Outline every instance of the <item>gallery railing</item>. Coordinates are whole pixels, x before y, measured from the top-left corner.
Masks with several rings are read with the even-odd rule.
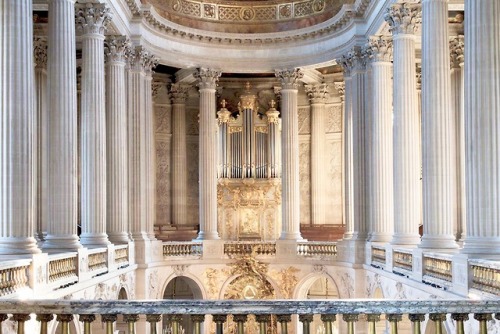
[[[305,334],[310,334],[314,314],[319,314],[324,325],[324,334],[332,334],[333,323],[341,318],[346,324],[348,334],[355,334],[356,322],[362,318],[368,323],[368,333],[375,334],[376,324],[383,314],[390,324],[391,334],[398,333],[398,323],[406,316],[411,321],[414,333],[421,334],[421,326],[427,317],[436,324],[434,334],[442,333],[442,324],[449,314],[455,323],[456,333],[464,333],[464,322],[468,321],[470,314],[478,323],[478,329],[474,333],[488,334],[487,323],[494,317],[500,320],[500,300],[481,301],[473,300],[417,300],[413,301],[347,300],[324,301],[270,300],[249,301],[219,300],[215,301],[197,300],[128,301],[124,300],[108,301],[78,301],[54,300],[23,301],[5,300],[0,302],[0,323],[8,319],[17,322],[18,334],[25,334],[25,323],[31,319],[40,322],[40,333],[47,333],[48,323],[54,319],[61,324],[62,334],[69,334],[69,324],[74,318],[83,323],[84,334],[92,334],[92,322],[98,320],[104,323],[107,334],[114,334],[114,325],[119,315],[127,324],[128,334],[136,334],[136,324],[144,314],[149,325],[151,334],[156,334],[163,315],[169,315],[171,334],[180,334],[179,327],[183,315],[190,315],[195,334],[201,333],[201,325],[205,320],[215,322],[215,334],[223,334],[227,316],[231,315],[237,327],[237,333],[243,333],[248,314],[253,314],[259,324],[259,334],[266,334],[271,321],[279,323],[282,334],[287,334],[293,315],[297,315]],[[211,315],[211,319],[204,316]]]

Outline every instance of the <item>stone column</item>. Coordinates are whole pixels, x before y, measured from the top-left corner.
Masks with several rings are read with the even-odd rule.
[[[453,226],[456,220],[456,152],[454,139],[455,135],[455,116],[451,104],[450,66],[448,28],[448,0],[422,0],[422,154],[423,200],[423,228],[424,232],[420,247],[425,248],[458,248],[453,235]]]
[[[200,230],[197,240],[208,240],[219,239],[219,235],[217,229],[217,142],[216,107],[216,84],[222,72],[211,69],[201,69],[195,73],[195,77],[199,80],[200,106],[199,115],[199,208]]]
[[[49,0],[48,47],[48,79],[49,101],[48,126],[49,135],[47,159],[50,163],[48,172],[47,191],[48,196],[47,236],[43,245],[43,249],[50,251],[74,250],[81,247],[77,234],[78,197],[77,192],[78,183],[77,150],[76,61],[75,20],[75,0]]]
[[[35,213],[32,209],[35,204],[36,182],[36,133],[35,124],[36,118],[34,86],[32,0],[3,0],[0,6],[0,37],[3,46],[0,52],[0,76],[2,81],[0,85],[0,232],[0,254],[5,255],[14,254],[39,253],[34,235],[34,219]]]
[[[79,239],[83,245],[90,247],[97,247],[109,244],[106,228],[106,158],[105,91],[104,48],[104,34],[106,27],[110,20],[109,9],[103,4],[86,3],[77,5],[76,15],[77,27],[82,33],[82,82],[81,127],[81,211],[82,233]]]
[[[465,145],[464,122],[464,35],[450,38],[451,86],[452,106],[455,116],[455,127],[456,165],[457,198],[456,202],[457,210],[457,217],[454,232],[456,240],[461,240],[465,235],[466,225],[465,180]]]
[[[150,240],[150,230],[147,210],[151,206],[147,202],[149,197],[147,192],[151,190],[147,186],[150,163],[145,160],[151,159],[150,154],[146,149],[151,149],[147,144],[147,135],[151,133],[150,124],[148,127],[147,122],[152,120],[147,114],[146,105],[147,94],[152,94],[150,89],[146,91],[147,79],[150,87],[151,83],[146,77],[146,72],[154,66],[156,61],[154,57],[141,46],[135,46],[128,58],[129,68],[127,94],[128,94],[128,176],[128,185],[129,191],[128,195],[129,224],[132,237],[135,241],[141,241]]]
[[[170,89],[172,104],[172,223],[179,225],[185,225],[187,222],[187,163],[186,124],[186,100],[188,96],[189,86],[177,83],[172,85]]]
[[[481,1],[465,0],[465,34],[466,38],[465,49],[465,137],[466,149],[467,229],[463,253],[500,254],[500,211],[498,207],[500,200],[500,106],[500,75],[500,54],[497,49],[500,42],[500,7],[497,0],[485,0]]]
[[[326,222],[326,190],[327,182],[325,178],[326,175],[325,170],[326,153],[325,152],[326,139],[325,126],[326,121],[325,112],[325,105],[328,94],[328,84],[316,84],[314,85],[306,85],[305,89],[310,101],[311,107],[311,209],[312,223],[315,225],[324,225]]]
[[[130,49],[130,43],[125,36],[109,36],[106,41],[105,55],[106,59],[106,125],[107,181],[107,231],[110,241],[117,244],[126,243],[130,240],[128,230],[128,183],[127,124],[127,114],[126,107],[127,103],[125,74],[126,56]]]
[[[46,232],[46,226],[47,222],[46,218],[47,210],[47,193],[46,193],[48,169],[47,156],[47,111],[47,42],[46,37],[35,37],[34,42],[35,74],[35,91],[36,99],[35,103],[36,113],[36,131],[37,153],[36,184],[37,188],[36,195],[35,217],[36,221],[35,236],[40,246],[44,239]]]
[[[387,242],[391,240],[394,228],[393,169],[392,100],[392,41],[390,37],[377,36],[369,39],[367,51],[371,59],[370,65],[372,69],[372,99],[370,103],[372,107],[371,122],[367,124],[371,137],[367,144],[367,150],[371,152],[371,168],[368,172],[368,186],[370,187],[368,200],[371,204],[372,221],[370,242]]]
[[[420,8],[418,4],[398,3],[390,6],[385,16],[393,36],[393,130],[394,182],[394,219],[395,225],[392,243],[403,245],[415,245],[419,243],[420,239],[418,232],[418,227],[421,221],[421,194],[420,177],[421,161],[419,153],[419,125],[415,69],[415,35],[420,15]]]
[[[153,104],[153,93],[152,84],[153,80],[152,76],[154,67],[158,64],[158,59],[151,55],[145,67],[144,93],[145,131],[145,157],[146,165],[145,169],[146,173],[146,227],[147,235],[150,240],[156,240],[154,232],[154,227],[156,220],[156,148],[155,129],[154,125],[155,119]]]
[[[303,77],[303,73],[297,69],[292,70],[276,70],[275,74],[280,80],[282,85],[281,94],[282,141],[282,231],[280,239],[285,240],[298,240],[302,239],[300,232],[300,202],[299,179],[299,149],[298,126],[298,110],[297,106],[298,80]]]

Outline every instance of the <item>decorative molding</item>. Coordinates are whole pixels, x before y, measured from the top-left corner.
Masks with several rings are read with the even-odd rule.
[[[298,89],[300,83],[299,80],[303,77],[303,73],[300,69],[296,68],[297,69],[285,69],[275,70],[275,75],[280,81],[282,85],[282,89]]]
[[[177,83],[176,83],[171,85],[170,89],[170,93],[171,99],[173,104],[185,104],[188,97],[188,93],[191,86],[183,84]]]
[[[368,58],[371,62],[391,62],[393,49],[392,38],[387,36],[374,36],[369,38],[366,47],[365,51]]]
[[[449,45],[450,47],[450,64],[451,68],[460,68],[460,64],[464,64],[464,38],[463,34],[458,36],[450,37]]]
[[[313,104],[322,104],[326,103],[328,96],[329,91],[328,90],[329,86],[327,84],[321,83],[323,84],[305,85],[305,90],[308,97],[312,105]]]
[[[193,74],[195,78],[199,80],[198,85],[199,89],[216,89],[216,85],[218,80],[222,73],[221,71],[213,69],[209,69],[201,68],[198,71]]]
[[[106,62],[126,62],[128,56],[131,50],[131,43],[127,36],[123,36],[115,35],[111,35],[106,37],[105,44],[105,56]]]
[[[47,66],[47,51],[48,47],[47,42],[47,38],[43,36],[35,36],[33,45],[34,51],[34,60],[37,68],[46,68]]]
[[[392,5],[388,8],[384,18],[388,23],[390,27],[390,31],[395,35],[400,34],[414,34],[419,28],[421,21],[421,5],[413,3],[397,3]]]
[[[158,65],[159,60],[142,46],[136,46],[131,50],[127,59],[131,68],[138,71],[142,71],[148,74],[152,74],[152,69]]]

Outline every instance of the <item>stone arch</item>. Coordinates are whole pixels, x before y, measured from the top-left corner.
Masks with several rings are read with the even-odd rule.
[[[171,274],[164,282],[162,288],[158,291],[162,294],[156,297],[160,299],[165,299],[165,293],[169,284],[175,279],[182,278],[185,282],[191,289],[193,292],[194,299],[198,299],[202,300],[207,298],[206,292],[203,284],[197,277],[189,274],[185,274],[181,275]]]
[[[117,299],[120,300],[126,300],[130,299],[128,297],[129,295],[125,286],[121,286],[119,290],[118,289]]]
[[[384,294],[382,288],[379,286],[378,286],[374,289],[372,298],[377,299],[384,299]]]
[[[313,285],[318,279],[325,278],[333,284],[330,286],[335,288],[337,294],[337,298],[341,298],[340,290],[336,281],[331,275],[326,272],[320,272],[316,273],[312,273],[307,275],[298,283],[296,288],[294,292],[294,299],[306,299],[310,289]]]

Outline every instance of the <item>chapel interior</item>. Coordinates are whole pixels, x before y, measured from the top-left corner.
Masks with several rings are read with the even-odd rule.
[[[0,333],[87,334],[251,334],[500,333],[500,20],[500,3],[493,0],[1,0],[0,9]]]

